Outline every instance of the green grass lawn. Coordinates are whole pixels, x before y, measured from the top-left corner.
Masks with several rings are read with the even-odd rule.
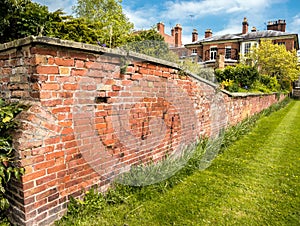
[[[203,171],[197,171],[183,179],[178,183],[165,190],[156,186],[139,189],[135,192],[119,194],[124,197],[114,205],[114,200],[108,203],[97,199],[93,195],[85,201],[85,210],[78,204],[74,205],[62,221],[57,222],[57,225],[167,225],[286,225],[300,225],[300,101],[292,101],[288,106],[270,115],[260,118],[254,128],[246,135],[231,145],[218,156],[210,167]]]

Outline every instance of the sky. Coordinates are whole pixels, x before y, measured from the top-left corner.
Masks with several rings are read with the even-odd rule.
[[[159,22],[165,23],[165,33],[170,34],[170,29],[177,24],[181,24],[183,31],[183,44],[191,43],[192,39],[192,33],[193,29],[197,29],[200,39],[204,38],[204,33],[206,29],[211,29],[215,35],[240,33],[242,30],[242,22],[244,17],[247,17],[249,25],[249,31],[254,26],[259,30],[266,30],[266,26],[267,22],[281,19],[286,20],[287,25],[286,32],[295,33],[300,34],[300,0],[197,0],[166,0],[168,1],[156,0],[149,1],[141,0],[123,0],[122,3],[123,10],[129,19],[135,26],[135,30],[148,29],[154,26]],[[72,14],[72,7],[76,4],[77,0],[32,0],[48,7],[50,11],[61,9],[68,14]]]

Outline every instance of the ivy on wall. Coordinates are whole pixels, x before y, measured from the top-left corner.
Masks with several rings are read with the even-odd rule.
[[[1,213],[9,207],[9,202],[5,196],[6,190],[7,185],[13,176],[14,177],[20,180],[20,176],[24,173],[24,169],[18,166],[17,167],[15,156],[14,158],[12,143],[12,137],[11,135],[13,130],[17,129],[18,125],[17,121],[15,120],[15,116],[23,110],[25,106],[18,103],[8,103],[1,99],[0,100],[0,209]]]

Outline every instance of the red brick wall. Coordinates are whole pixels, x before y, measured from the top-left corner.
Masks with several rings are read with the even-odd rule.
[[[217,47],[218,49],[218,54],[221,54],[225,56],[225,50],[226,46],[231,46],[231,55],[232,59],[238,60],[238,55],[240,50],[240,46],[238,42],[225,42],[227,43],[223,43],[219,44],[215,43],[203,46],[203,57],[204,61],[206,61],[210,60],[210,48],[213,47]]]
[[[290,39],[277,39],[273,41],[275,44],[278,43],[284,43],[287,50],[290,51],[294,50],[295,48],[295,41],[293,39],[289,38]]]
[[[29,38],[0,46],[0,64],[1,98],[26,101],[31,107],[18,116],[22,124],[21,128],[14,136],[14,146],[26,173],[20,182],[16,182],[12,185],[8,194],[11,200],[13,212],[12,220],[19,225],[48,225],[64,213],[70,196],[77,197],[81,195],[82,190],[86,190],[96,185],[105,190],[116,175],[128,169],[131,165],[152,160],[156,161],[179,149],[184,144],[191,144],[197,137],[214,135],[223,127],[229,124],[234,124],[278,101],[274,95],[260,96],[240,96],[232,97],[208,82],[192,76],[182,75],[176,65],[137,54],[129,54],[96,46],[45,38]]]

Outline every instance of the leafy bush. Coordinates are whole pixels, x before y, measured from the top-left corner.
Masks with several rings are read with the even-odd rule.
[[[259,74],[256,68],[247,65],[241,64],[236,65],[238,66],[232,67],[234,66],[229,66],[224,69],[225,70],[219,70],[221,69],[216,70],[216,77],[218,82],[222,82],[228,80],[232,80],[241,87],[244,88],[248,89],[253,83],[253,82],[257,80],[259,76]]]
[[[277,79],[275,78],[277,77],[274,77],[266,75],[260,75],[259,77],[259,81],[263,84],[269,89],[271,90],[269,91],[275,92],[279,90],[280,90],[280,84],[279,84]]]
[[[238,84],[232,80],[228,79],[225,79],[227,80],[221,82],[221,88],[224,89],[225,89],[231,92],[238,92],[239,88]]]
[[[11,132],[17,128],[18,124],[14,119],[17,114],[23,110],[25,106],[16,103],[10,104],[0,99],[0,208],[1,212],[6,209],[9,205],[9,203],[5,196],[5,192],[6,186],[12,177],[19,179],[21,174],[23,174],[24,170],[23,168],[19,168],[15,163],[15,159],[13,153]]]

